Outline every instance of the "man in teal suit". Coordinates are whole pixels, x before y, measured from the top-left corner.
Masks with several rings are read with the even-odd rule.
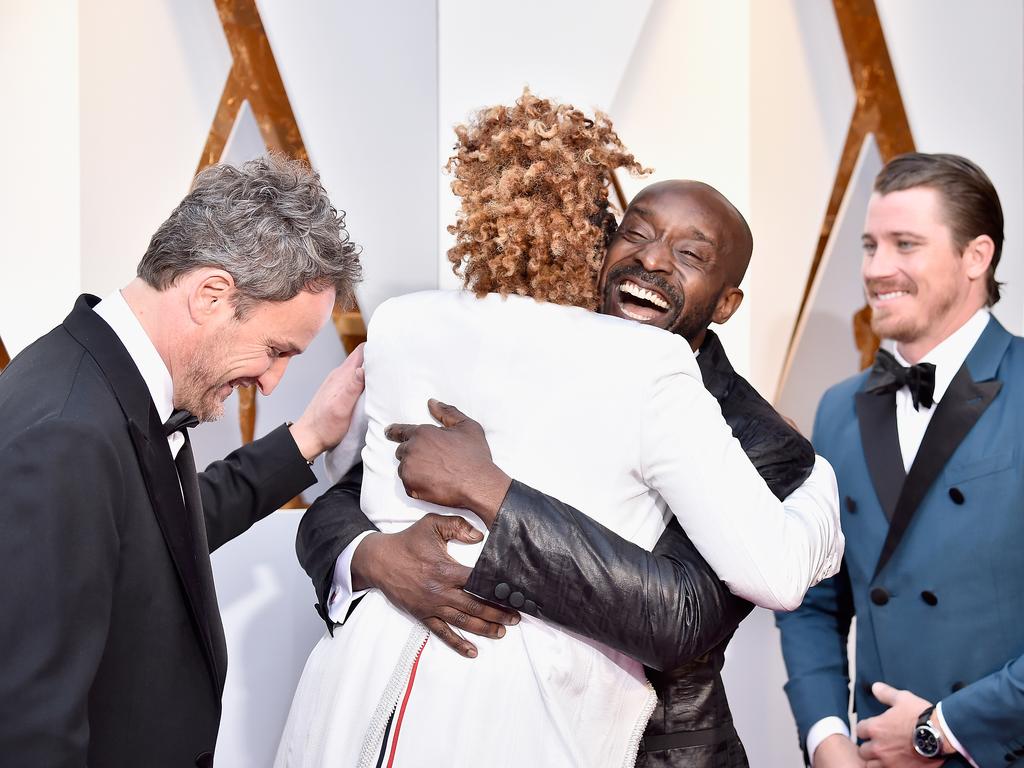
[[[829,389],[819,405],[813,436],[815,449],[832,463],[838,477],[847,547],[842,572],[813,588],[798,611],[777,617],[789,676],[786,689],[807,754],[815,768],[932,765],[1024,766],[1024,340],[1007,332],[987,309],[999,299],[1000,284],[994,278],[1003,243],[1003,216],[997,193],[987,176],[969,160],[951,155],[908,154],[891,160],[878,175],[866,218],[862,275],[876,334],[896,343],[892,353],[881,351],[874,367]],[[851,739],[847,716],[850,690],[846,646],[853,615],[857,615],[854,702],[860,747]]]

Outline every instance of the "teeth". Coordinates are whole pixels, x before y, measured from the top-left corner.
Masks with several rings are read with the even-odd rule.
[[[892,291],[894,292],[881,293],[875,294],[878,299],[883,301],[892,299],[907,295],[908,292],[904,291]]]
[[[668,303],[662,299],[659,295],[647,289],[641,287],[630,281],[625,281],[619,285],[620,292],[626,293],[635,297],[648,301],[658,307],[667,310],[669,307]]]
[[[648,318],[642,315],[637,314],[632,312],[628,309],[626,307],[622,307],[623,314],[632,319],[639,321],[646,321]]]

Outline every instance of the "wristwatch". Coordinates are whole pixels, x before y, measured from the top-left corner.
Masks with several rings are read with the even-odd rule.
[[[933,724],[930,719],[935,707],[930,705],[919,717],[913,736],[913,746],[918,755],[930,759],[941,759],[943,755],[943,739],[941,731]]]

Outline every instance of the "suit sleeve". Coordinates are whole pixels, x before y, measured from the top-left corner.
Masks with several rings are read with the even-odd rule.
[[[631,543],[570,506],[514,480],[465,589],[497,603],[508,604],[510,593],[519,592],[528,602],[520,609],[608,645],[657,670],[672,669],[709,651],[729,635],[750,610],[751,605],[732,596],[675,523],[669,526],[651,553]]]
[[[847,641],[854,611],[850,584],[845,566],[835,576],[810,589],[802,605],[791,613],[777,612],[776,616],[788,678],[785,688],[798,728],[801,745],[806,743],[808,729],[824,717],[835,716],[847,723],[850,697]]]
[[[0,516],[0,586],[4,615],[0,627],[0,754],[5,765],[85,768],[88,747],[88,694],[102,657],[110,620],[119,552],[119,510],[123,508],[123,469],[112,446],[93,430],[69,421],[56,419],[36,424],[0,447],[0,487],[5,491]]]
[[[971,684],[942,700],[942,712],[946,725],[978,766],[1004,765],[1024,757],[1024,655],[1012,660],[1001,669]]]
[[[363,465],[359,462],[336,484],[315,501],[301,518],[296,537],[296,554],[301,565],[312,581],[317,595],[317,610],[329,629],[333,629],[334,623],[328,616],[328,606],[334,568],[339,555],[361,533],[378,530],[362,511],[360,501]]]
[[[854,608],[851,585],[844,565],[835,576],[810,589],[801,606],[791,613],[776,613],[776,622],[781,634],[781,643],[788,676],[785,688],[798,727],[800,740],[804,745],[809,728],[824,717],[835,716],[848,723],[850,691],[847,644]],[[829,435],[835,432],[833,425],[828,424],[827,415],[832,411],[827,393],[819,408],[812,442],[819,451],[829,456]]]
[[[316,477],[298,449],[287,426],[282,425],[265,436],[232,452],[223,460],[212,463],[199,477],[209,547],[211,552],[246,530],[259,520],[275,511],[316,481]]]

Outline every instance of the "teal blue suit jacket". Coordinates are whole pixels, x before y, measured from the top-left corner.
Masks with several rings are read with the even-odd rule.
[[[855,710],[861,720],[881,713],[886,708],[871,695],[870,685],[879,680],[935,702],[942,701],[943,714],[950,729],[980,767],[1024,765],[1024,393],[1024,339],[1010,335],[993,317],[936,408],[913,465],[904,473],[895,421],[895,394],[865,393],[868,371],[828,389],[819,406],[813,436],[814,446],[834,467],[838,480],[847,553],[840,574],[811,589],[799,610],[777,616],[789,678],[786,688],[803,744],[810,726],[832,714],[846,720],[850,693],[846,648],[851,619],[856,616],[856,679],[853,688]]]

